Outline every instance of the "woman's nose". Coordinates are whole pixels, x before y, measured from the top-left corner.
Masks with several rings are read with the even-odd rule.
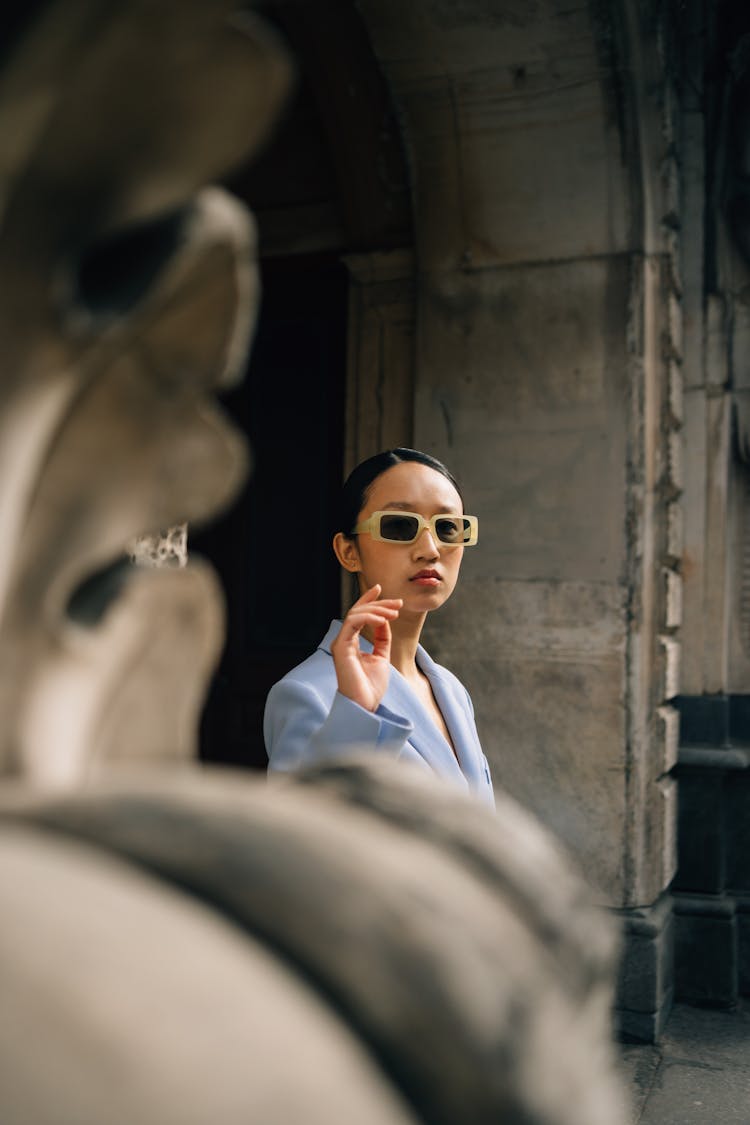
[[[429,528],[425,528],[422,533],[418,538],[415,545],[418,558],[436,558],[439,554],[439,549],[436,541]]]

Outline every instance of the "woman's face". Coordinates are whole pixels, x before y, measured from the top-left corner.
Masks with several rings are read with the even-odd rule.
[[[414,542],[402,544],[375,540],[367,533],[360,534],[352,540],[343,540],[344,546],[350,548],[345,566],[358,574],[361,592],[378,583],[382,586],[381,598],[403,598],[402,614],[423,613],[437,608],[447,600],[455,587],[464,551],[463,546],[447,546],[434,537],[431,529],[425,528]],[[371,484],[365,505],[359,514],[358,522],[364,521],[375,511],[392,509],[416,513],[428,519],[437,514],[461,514],[463,509],[459,494],[449,480],[436,470],[416,462],[401,462],[385,471]]]

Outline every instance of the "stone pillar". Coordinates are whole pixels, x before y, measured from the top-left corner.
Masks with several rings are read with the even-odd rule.
[[[346,404],[345,473],[349,472],[360,461],[386,448],[411,444],[413,433],[414,355],[414,259],[411,250],[394,250],[365,254],[347,255],[344,260],[350,272],[351,282],[349,309],[349,347]]]
[[[466,555],[461,585],[447,607],[427,623],[426,645],[459,674],[472,692],[480,732],[497,783],[521,800],[565,841],[605,903],[621,912],[631,947],[646,939],[654,972],[639,958],[620,995],[624,1031],[648,1037],[657,1033],[669,1004],[670,909],[663,899],[675,867],[675,790],[669,774],[675,755],[680,623],[681,309],[677,262],[679,215],[674,107],[663,30],[650,9],[631,1],[573,12],[550,0],[542,0],[529,20],[499,11],[491,26],[425,2],[413,3],[408,31],[394,37],[379,4],[361,4],[395,97],[414,171],[418,293],[414,443],[446,461],[464,484],[467,504],[481,516],[480,548]]]

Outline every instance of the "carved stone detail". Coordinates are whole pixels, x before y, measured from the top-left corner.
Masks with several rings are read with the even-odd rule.
[[[187,565],[188,558],[187,547],[187,524],[183,523],[162,530],[157,534],[149,534],[136,537],[130,545],[129,554],[133,561],[139,565],[158,567],[183,567]]]

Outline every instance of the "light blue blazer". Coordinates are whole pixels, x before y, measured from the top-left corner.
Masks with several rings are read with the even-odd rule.
[[[330,645],[342,626],[336,619],[315,652],[275,684],[268,695],[264,718],[264,735],[270,771],[286,771],[346,752],[352,748],[371,750],[418,763],[471,792],[494,807],[494,799],[488,764],[482,751],[475,725],[473,707],[467,691],[453,674],[433,661],[420,645],[417,651],[417,665],[427,676],[455,746],[456,755],[408,683],[395,668],[391,668],[389,682],[383,701],[373,714],[339,693]],[[361,650],[371,652],[371,644],[360,636]]]

